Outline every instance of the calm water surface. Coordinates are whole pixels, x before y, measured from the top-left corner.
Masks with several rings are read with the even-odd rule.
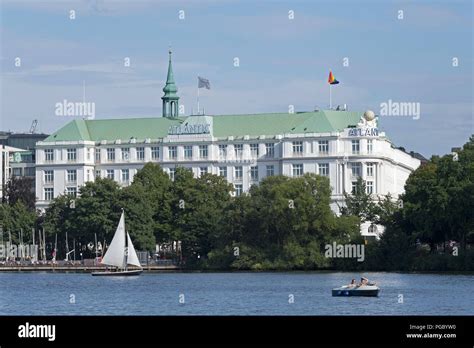
[[[57,273],[0,273],[0,315],[474,315],[474,275],[452,275],[377,273],[364,273],[368,278],[377,282],[381,290],[378,298],[349,297],[331,297],[331,289],[347,283],[353,278],[359,279],[360,274],[344,273],[295,272],[291,273],[145,273],[138,277],[93,277],[89,274]],[[184,304],[179,304],[180,294],[184,295]],[[294,296],[294,303],[289,303],[290,294]],[[70,303],[72,296],[76,299],[74,304]]]

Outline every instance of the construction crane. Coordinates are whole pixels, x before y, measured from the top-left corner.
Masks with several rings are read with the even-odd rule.
[[[34,119],[30,128],[30,133],[33,134],[37,131],[36,130],[38,124],[38,120],[36,119]]]

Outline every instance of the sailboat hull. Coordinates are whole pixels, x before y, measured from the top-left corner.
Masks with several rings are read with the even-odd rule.
[[[140,275],[143,271],[144,270],[129,270],[125,271],[110,271],[96,272],[92,272],[91,275],[94,276],[136,276]]]

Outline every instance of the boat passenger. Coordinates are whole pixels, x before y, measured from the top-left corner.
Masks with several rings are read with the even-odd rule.
[[[360,280],[359,286],[364,286],[368,284],[368,279],[364,277],[361,277],[361,282]]]
[[[347,286],[350,287],[356,287],[357,286],[356,281],[355,279],[352,279],[351,283]]]

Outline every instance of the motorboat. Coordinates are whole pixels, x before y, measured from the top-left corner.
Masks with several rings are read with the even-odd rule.
[[[375,283],[370,283],[362,285],[347,285],[337,288],[332,289],[332,296],[357,296],[376,297],[378,296],[380,289]]]

